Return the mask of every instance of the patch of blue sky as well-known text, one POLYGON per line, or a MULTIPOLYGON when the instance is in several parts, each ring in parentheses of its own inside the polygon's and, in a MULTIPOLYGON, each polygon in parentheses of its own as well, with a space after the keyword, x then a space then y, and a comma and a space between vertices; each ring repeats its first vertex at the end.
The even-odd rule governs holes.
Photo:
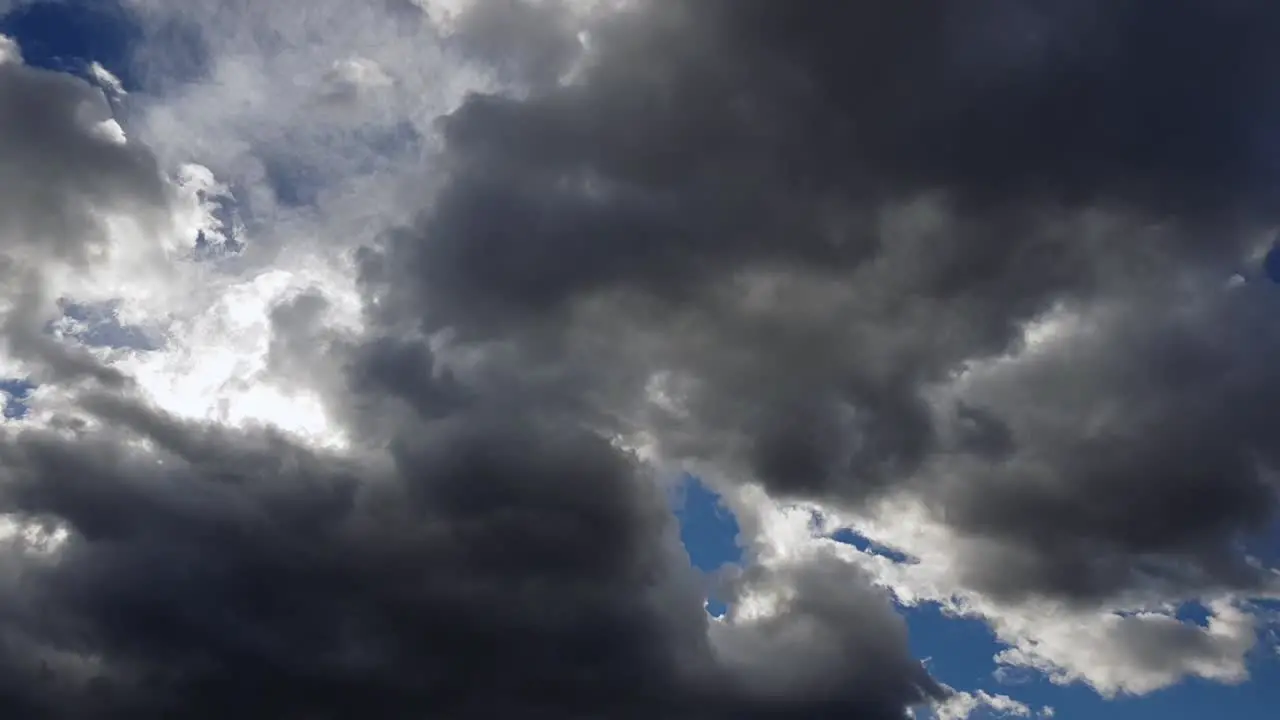
POLYGON ((6 378, 0 380, 0 393, 3 397, 3 417, 8 420, 20 419, 26 416, 29 411, 28 401, 36 385, 28 380, 21 378, 6 378))
MULTIPOLYGON (((741 563, 744 554, 738 543, 739 527, 736 517, 724 504, 721 497, 694 477, 686 476, 678 487, 673 503, 675 514, 679 522, 681 538, 694 568, 709 576, 727 566, 741 563)), ((727 609, 723 600, 710 593, 706 610, 714 616, 722 616, 727 609)))
POLYGON ((17 39, 26 63, 32 66, 69 73, 89 78, 89 65, 96 61, 120 79, 126 90, 135 86, 132 52, 141 37, 141 30, 132 14, 120 3, 113 0, 47 0, 23 5, 0 18, 0 33, 17 39))
POLYGON ((0 18, 0 33, 18 39, 26 64, 46 69, 72 73, 88 79, 90 64, 95 61, 112 73, 127 92, 142 89, 157 93, 203 76, 208 71, 210 54, 201 29, 177 13, 164 13, 144 28, 137 15, 121 0, 38 0, 20 5, 0 18))
POLYGON ((52 324, 49 331, 77 341, 85 346, 130 349, 142 351, 160 350, 164 343, 161 338, 141 327, 122 323, 118 315, 119 301, 88 303, 64 301, 60 304, 64 313, 62 319, 52 324))
MULTIPOLYGON (((994 657, 1003 648, 986 623, 978 619, 959 617, 947 613, 936 603, 923 603, 899 608, 908 624, 913 653, 919 658, 927 658, 931 671, 942 681, 957 688, 970 689, 981 688, 993 693, 1000 691, 993 677, 997 667, 994 657)), ((863 552, 882 556, 898 563, 912 563, 915 559, 894 549, 877 544, 850 528, 841 528, 827 535, 831 539, 854 547, 863 552)))
POLYGON ((848 528, 840 528, 827 536, 831 539, 852 546, 865 553, 883 556, 897 563, 911 563, 915 560, 907 555, 894 549, 880 545, 859 534, 855 530, 848 528))

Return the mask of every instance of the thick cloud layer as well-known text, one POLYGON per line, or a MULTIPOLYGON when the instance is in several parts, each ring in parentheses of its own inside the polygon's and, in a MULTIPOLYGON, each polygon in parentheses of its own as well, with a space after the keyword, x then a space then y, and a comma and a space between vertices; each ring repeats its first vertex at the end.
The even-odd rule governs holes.
MULTIPOLYGON (((274 428, 184 418, 157 408, 122 360, 53 354, 30 321, 9 336, 46 350, 11 355, 53 368, 52 378, 110 380, 67 387, 45 419, 0 431, 0 506, 9 524, 0 566, 0 712, 31 718, 495 718, 901 718, 908 707, 949 695, 910 654, 904 623, 867 575, 833 551, 768 559, 726 580, 729 615, 709 621, 662 492, 663 470, 693 468, 711 484, 856 511, 906 496, 956 539, 955 572, 967 591, 1004 602, 1045 601, 1084 611, 1121 599, 1264 591, 1271 574, 1240 551, 1240 541, 1273 521, 1277 438, 1276 289, 1244 276, 1273 218, 1271 141, 1280 11, 1259 2, 942 2, 843 3, 722 0, 603 3, 505 2, 463 4, 438 28, 413 4, 316 3, 294 32, 258 33, 297 14, 210 4, 208 24, 236 31, 202 40, 213 98, 237 81, 253 91, 231 123, 205 128, 189 110, 217 108, 193 86, 143 119, 163 155, 206 136, 269 220, 300 229, 236 260, 234 273, 351 249, 359 321, 337 324, 338 284, 273 294, 260 332, 225 331, 262 355, 238 382, 312 393, 339 442, 322 448, 274 428), (270 158, 325 147, 289 163, 367 178, 400 166, 365 162, 370 137, 396 127, 417 153, 425 99, 406 98, 406 65, 375 59, 365 31, 392 47, 425 47, 508 89, 473 94, 436 123, 439 141, 417 174, 395 175, 395 203, 324 176, 310 193, 270 173, 270 158), (329 31, 343 56, 320 68, 304 50, 329 31), (413 221, 398 222, 405 186, 415 192, 413 221), (283 108, 271 124, 251 114, 275 99, 283 108)), ((17 65, 0 45, 0 178, 24 190, 0 218, 0 242, 45 287, 68 288, 66 266, 120 261, 119 242, 92 251, 104 217, 179 211, 151 153, 79 125, 87 84, 17 65)), ((1133 662, 1155 663, 1166 635, 1202 657, 1235 653, 1246 618, 1231 625, 1226 651, 1190 631, 1155 634, 1146 619, 1129 622, 1133 662)), ((169 27, 161 4, 137 2, 143 28, 169 27)), ((1024 706, 983 693, 941 707, 1024 706)))
POLYGON ((73 444, 53 431, 30 430, 10 436, 4 447, 6 508, 46 525, 10 540, 5 582, 3 709, 27 717, 413 717, 425 713, 480 718, 513 713, 529 717, 752 717, 762 715, 896 717, 901 706, 940 692, 905 651, 905 630, 883 596, 862 589, 862 600, 841 591, 861 579, 849 567, 816 565, 805 571, 791 610, 760 627, 725 628, 708 638, 706 617, 661 492, 633 461, 597 435, 510 413, 510 408, 471 408, 434 423, 408 423, 395 440, 387 463, 325 457, 271 433, 241 433, 189 426, 108 395, 85 402, 109 427, 80 433, 73 444), (71 531, 51 556, 45 550, 56 527, 71 531), (793 657, 780 677, 774 661, 782 652, 793 657))
POLYGON ((677 384, 678 412, 639 421, 670 457, 713 461, 784 496, 852 502, 905 485, 930 497, 947 520, 999 544, 1000 563, 974 557, 973 579, 991 591, 1104 597, 1141 580, 1247 585, 1260 579, 1231 555, 1239 532, 1261 529, 1271 514, 1275 375, 1263 360, 1277 339, 1266 314, 1275 293, 1265 286, 1224 291, 1230 274, 1244 267, 1270 215, 1267 130, 1276 118, 1268 79, 1280 17, 1262 3, 1074 4, 1069 11, 1047 4, 917 2, 849 5, 730 2, 673 4, 612 18, 592 31, 591 53, 576 82, 521 98, 476 96, 443 122, 449 175, 415 230, 390 234, 383 257, 365 267, 385 313, 425 314, 423 330, 451 329, 460 340, 516 340, 548 376, 566 367, 584 401, 607 415, 636 407, 655 371, 677 384), (1053 314, 1079 318, 1082 329, 1043 360, 1025 346, 1027 327, 1053 314), (980 381, 964 369, 1011 354, 1006 370, 980 381))
POLYGON ((145 217, 165 202, 164 189, 154 158, 140 146, 113 141, 110 112, 104 97, 87 83, 71 76, 27 67, 16 60, 0 62, 0 139, 0 179, 6 190, 6 211, 1 228, 10 244, 27 244, 28 250, 70 262, 85 263, 101 240, 95 211, 112 211, 145 217))
POLYGON ((85 284, 84 277, 111 252, 113 241, 110 223, 125 220, 137 228, 152 231, 167 224, 170 197, 154 155, 145 148, 124 138, 101 91, 79 78, 26 66, 17 44, 5 37, 0 44, 0 184, 5 190, 0 210, 0 277, 3 281, 4 342, 13 356, 37 360, 33 375, 94 376, 119 382, 119 375, 99 368, 81 353, 59 346, 40 334, 40 324, 52 319, 54 297, 67 282, 85 284))
POLYGON ((100 432, 74 453, 58 438, 36 433, 20 435, 6 448, 6 504, 71 526, 76 532, 49 565, 32 564, 6 582, 24 600, 6 610, 10 695, 34 705, 20 715, 131 717, 179 714, 185 717, 398 717, 430 710, 454 717, 485 717, 514 712, 533 717, 572 717, 606 707, 659 709, 666 701, 681 654, 697 650, 670 646, 679 639, 700 637, 697 604, 673 588, 670 540, 658 495, 643 486, 625 459, 598 438, 549 435, 529 426, 461 417, 438 429, 419 428, 385 473, 322 457, 280 439, 241 437, 183 426, 133 407, 107 407, 107 417, 158 444, 157 452, 128 451, 125 437, 100 432))

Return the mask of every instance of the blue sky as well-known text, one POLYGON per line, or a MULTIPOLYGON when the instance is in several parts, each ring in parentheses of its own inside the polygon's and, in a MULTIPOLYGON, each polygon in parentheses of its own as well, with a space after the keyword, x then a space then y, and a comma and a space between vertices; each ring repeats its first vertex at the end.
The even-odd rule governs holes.
MULTIPOLYGON (((939 679, 957 688, 1006 694, 1035 708, 1052 705, 1058 718, 1108 720, 1199 720, 1207 718, 1257 719, 1274 718, 1280 705, 1280 659, 1262 648, 1253 666, 1253 681, 1236 687, 1195 680, 1141 698, 1103 699, 1086 686, 1058 686, 1028 671, 1005 683, 995 677, 994 655, 1002 649, 982 622, 945 617, 935 606, 904 608, 916 656, 929 659, 929 666, 939 679)), ((39 4, 0 21, 0 32, 18 39, 28 64, 84 75, 89 62, 97 60, 122 79, 127 88, 139 84, 130 61, 131 43, 136 34, 125 15, 105 1, 87 5, 39 4)), ((672 501, 692 564, 705 574, 742 560, 736 541, 738 524, 716 495, 694 479, 689 479, 672 501)), ((150 341, 139 329, 120 326, 107 307, 68 306, 68 317, 90 325, 83 340, 88 344, 145 348, 150 341)), ((33 387, 23 379, 0 380, 0 390, 10 398, 5 415, 18 418, 24 409, 21 401, 33 387)), ((286 178, 296 176, 294 196, 310 196, 304 172, 282 160, 280 167, 268 168, 286 178)), ((1260 544, 1259 551, 1277 558, 1273 536, 1260 544)), ((858 536, 846 532, 836 538, 865 547, 858 536)), ((713 598, 707 609, 714 614, 723 613, 723 604, 713 598)))
POLYGON ((38 3, 20 8, 0 21, 0 32, 19 40, 26 64, 77 74, 84 76, 89 62, 97 61, 120 78, 127 89, 134 86, 129 55, 138 33, 127 14, 112 2, 104 0, 99 2, 70 4, 52 3, 38 3))
POLYGON ((0 395, 3 395, 3 416, 7 419, 19 419, 26 415, 28 408, 26 402, 35 386, 27 380, 18 378, 10 378, 8 379, 0 379, 0 395))

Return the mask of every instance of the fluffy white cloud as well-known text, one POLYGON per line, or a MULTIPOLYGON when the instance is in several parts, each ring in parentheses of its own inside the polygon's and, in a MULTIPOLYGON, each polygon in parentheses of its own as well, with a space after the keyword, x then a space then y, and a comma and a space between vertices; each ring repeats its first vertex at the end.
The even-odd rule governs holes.
POLYGON ((991 694, 980 690, 974 693, 953 690, 953 694, 946 700, 936 705, 932 710, 935 720, 968 720, 980 711, 986 711, 991 717, 1052 718, 1056 712, 1047 706, 1035 712, 1027 705, 1002 694, 991 694))
POLYGON ((758 528, 754 553, 764 564, 796 562, 817 553, 833 553, 867 573, 902 605, 936 604, 951 615, 985 621, 1005 648, 993 658, 1000 667, 1032 669, 1059 683, 1085 683, 1104 696, 1147 694, 1193 677, 1234 684, 1249 680, 1249 662, 1271 617, 1249 601, 1267 599, 1274 591, 1253 597, 1170 598, 1157 590, 1093 608, 1046 599, 1009 602, 990 597, 965 585, 960 571, 965 553, 981 551, 981 541, 963 537, 933 519, 916 498, 904 497, 886 500, 867 515, 851 515, 813 505, 778 505, 755 492, 734 504, 748 526, 758 528), (876 545, 864 551, 826 537, 840 528, 851 528, 876 545), (1177 604, 1204 601, 1208 619, 1202 624, 1176 616, 1177 604))
POLYGON ((114 98, 119 98, 127 94, 119 77, 97 61, 93 61, 89 64, 88 71, 90 76, 114 98))
POLYGON ((20 48, 14 40, 4 35, 0 35, 0 63, 20 63, 22 59, 20 48))

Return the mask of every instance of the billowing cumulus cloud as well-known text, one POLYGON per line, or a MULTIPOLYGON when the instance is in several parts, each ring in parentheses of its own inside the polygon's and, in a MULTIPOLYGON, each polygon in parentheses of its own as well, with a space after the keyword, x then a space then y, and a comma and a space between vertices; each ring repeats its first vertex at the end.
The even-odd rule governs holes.
MULTIPOLYGON (((1238 533, 1262 528, 1271 515, 1275 375, 1264 360, 1276 338, 1268 318, 1269 286, 1222 291, 1266 227, 1257 145, 1236 146, 1263 129, 1268 85, 1242 62, 1175 73, 1184 51, 1124 35, 1134 9, 1099 5, 1063 19, 989 2, 959 11, 923 2, 844 10, 765 3, 697 3, 613 16, 588 32, 595 50, 578 82, 525 98, 474 96, 443 122, 447 175, 414 230, 392 231, 364 271, 382 314, 423 316, 423 331, 449 330, 459 342, 517 342, 546 376, 561 379, 609 423, 640 425, 670 458, 718 463, 737 479, 759 481, 779 495, 853 503, 904 487, 926 496, 951 523, 990 538, 998 563, 975 557, 970 580, 994 592, 1104 596, 1144 579, 1250 585, 1257 574, 1231 558, 1238 533), (969 55, 984 24, 1026 22, 1041 57, 1029 67, 969 55), (678 411, 635 417, 655 370, 678 385, 678 411), (1043 344, 1027 343, 1028 327, 1052 319, 1069 326, 1043 344)), ((1269 52, 1270 10, 1191 3, 1155 20, 1184 43, 1231 56, 1269 52)))
POLYGON ((93 276, 112 273, 102 258, 112 253, 138 261, 127 236, 156 232, 167 226, 171 196, 155 157, 148 149, 127 139, 113 117, 103 93, 81 79, 28 66, 23 61, 20 47, 9 37, 0 42, 0 182, 5 188, 0 224, 4 316, 6 349, 13 358, 36 360, 36 374, 113 377, 117 374, 98 368, 81 352, 60 346, 40 334, 39 325, 56 315, 52 302, 69 284, 93 285, 93 276))
POLYGON ((1018 717, 1027 718, 1031 717, 1050 718, 1054 716, 1054 709, 1045 706, 1036 714, 1026 705, 1004 695, 992 695, 982 690, 975 693, 955 692, 936 708, 936 720, 967 720, 984 710, 997 717, 1018 717))
POLYGON ((1190 677, 1240 683, 1264 621, 1250 601, 1276 595, 1276 576, 1249 546, 1275 520, 1277 292, 1255 268, 1273 227, 1275 89, 1280 12, 1265 3, 1004 2, 784 3, 764 0, 186 3, 124 2, 140 38, 127 67, 90 66, 99 85, 22 64, 19 42, 0 41, 0 180, 5 180, 6 370, 39 380, 28 416, 0 427, 0 709, 21 717, 357 718, 444 717, 900 718, 915 706, 947 719, 977 711, 1049 716, 1002 694, 948 688, 913 657, 896 603, 934 602, 989 623, 1005 648, 997 662, 1110 694, 1150 692, 1190 677), (717 578, 729 612, 711 620, 666 502, 667 483, 687 470, 724 493, 743 526, 744 567, 717 578), (907 559, 856 551, 823 538, 849 526, 907 559), (1181 622, 1170 607, 1203 600, 1208 624, 1181 622))

